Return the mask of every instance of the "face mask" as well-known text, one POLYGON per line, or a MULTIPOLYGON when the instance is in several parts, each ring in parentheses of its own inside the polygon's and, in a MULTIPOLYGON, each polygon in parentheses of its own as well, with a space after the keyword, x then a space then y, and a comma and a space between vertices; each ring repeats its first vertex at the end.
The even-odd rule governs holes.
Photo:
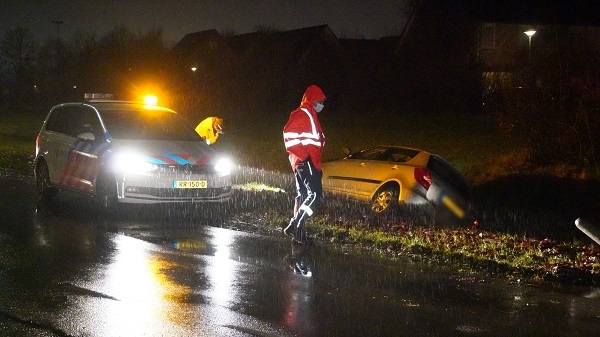
POLYGON ((324 107, 324 105, 320 103, 316 103, 315 107, 314 107, 316 112, 319 112, 317 113, 321 112, 324 107))

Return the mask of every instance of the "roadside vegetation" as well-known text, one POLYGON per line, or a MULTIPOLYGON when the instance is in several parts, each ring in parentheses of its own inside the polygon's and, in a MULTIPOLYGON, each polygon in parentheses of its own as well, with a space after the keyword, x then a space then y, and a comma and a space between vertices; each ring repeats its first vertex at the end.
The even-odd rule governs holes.
MULTIPOLYGON (((466 272, 508 277, 515 282, 544 282, 595 285, 600 283, 600 251, 593 241, 577 230, 573 222, 580 216, 594 222, 600 220, 600 206, 594 191, 600 190, 600 182, 591 174, 567 165, 533 166, 528 160, 528 151, 519 139, 503 135, 489 116, 481 115, 450 116, 403 114, 391 121, 382 121, 383 115, 375 112, 364 118, 350 117, 342 123, 337 122, 342 112, 326 111, 322 123, 328 126, 325 160, 342 157, 341 147, 346 146, 356 149, 377 144, 399 144, 423 149, 438 153, 450 161, 474 183, 474 206, 478 213, 479 226, 462 225, 444 226, 434 223, 431 210, 426 207, 404 206, 389 214, 376 216, 369 211, 367 205, 342 198, 327 198, 323 208, 307 224, 309 233, 317 243, 334 245, 343 250, 356 250, 392 258, 407 257, 458 269, 466 272), (364 137, 363 130, 372 134, 364 137)), ((253 127, 241 122, 229 121, 226 132, 215 146, 220 150, 229 151, 239 164, 235 179, 235 199, 228 205, 223 226, 264 232, 270 235, 282 235, 281 228, 288 220, 291 213, 295 189, 281 140, 279 120, 288 117, 283 113, 269 122, 253 127)), ((32 176, 36 136, 47 111, 2 110, 0 114, 0 168, 32 176)))
POLYGON ((30 109, 20 109, 0 108, 0 168, 5 169, 28 173, 33 173, 33 161, 35 154, 35 140, 43 122, 45 117, 42 112, 36 112, 30 109))
MULTIPOLYGON (((476 193, 485 200, 487 194, 487 202, 476 202, 480 215, 478 226, 435 224, 431 206, 402 206, 385 215, 374 215, 366 204, 337 197, 327 197, 322 209, 307 224, 308 233, 317 243, 334 245, 341 249, 373 254, 392 259, 406 257, 469 273, 507 278, 516 283, 531 283, 596 285, 600 283, 600 250, 597 245, 574 226, 575 214, 600 214, 600 205, 588 205, 593 211, 576 206, 582 199, 569 201, 562 198, 565 189, 572 188, 578 190, 584 200, 599 186, 597 182, 587 188, 562 182, 555 192, 548 191, 548 204, 532 203, 527 201, 536 196, 516 193, 511 197, 506 197, 506 205, 498 204, 498 200, 504 198, 509 188, 526 192, 527 186, 520 181, 507 180, 504 189, 499 185, 475 186, 476 193)), ((253 224, 243 229, 260 231, 282 236, 281 227, 289 221, 295 192, 290 175, 275 172, 269 173, 251 170, 241 170, 238 175, 238 181, 255 181, 268 175, 270 188, 266 191, 257 184, 246 184, 244 189, 236 188, 236 196, 230 207, 230 218, 223 225, 235 228, 237 224, 253 224)), ((535 190, 542 184, 532 177, 532 186, 535 190)), ((552 184, 561 179, 548 178, 547 183, 552 184)))

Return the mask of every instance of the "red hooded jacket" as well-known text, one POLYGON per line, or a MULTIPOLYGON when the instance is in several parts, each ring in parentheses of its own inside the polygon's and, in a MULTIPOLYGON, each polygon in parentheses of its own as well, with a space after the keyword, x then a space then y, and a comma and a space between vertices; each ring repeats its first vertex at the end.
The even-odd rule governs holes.
POLYGON ((286 150, 289 154, 289 159, 293 170, 295 170, 299 162, 310 157, 316 169, 321 170, 321 162, 322 150, 325 142, 325 138, 316 112, 313 107, 314 103, 318 101, 325 100, 326 97, 320 88, 315 85, 310 85, 304 93, 300 106, 290 113, 290 117, 283 130, 283 134, 286 150))

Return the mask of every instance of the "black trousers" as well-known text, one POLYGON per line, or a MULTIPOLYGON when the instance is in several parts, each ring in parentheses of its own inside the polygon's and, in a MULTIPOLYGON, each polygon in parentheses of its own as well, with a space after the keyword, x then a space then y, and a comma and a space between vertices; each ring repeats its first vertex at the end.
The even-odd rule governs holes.
POLYGON ((310 158, 300 162, 294 172, 297 192, 297 196, 295 198, 294 215, 289 223, 295 228, 296 236, 300 238, 305 237, 306 233, 304 225, 308 217, 312 216, 323 199, 322 184, 322 172, 316 169, 310 158))

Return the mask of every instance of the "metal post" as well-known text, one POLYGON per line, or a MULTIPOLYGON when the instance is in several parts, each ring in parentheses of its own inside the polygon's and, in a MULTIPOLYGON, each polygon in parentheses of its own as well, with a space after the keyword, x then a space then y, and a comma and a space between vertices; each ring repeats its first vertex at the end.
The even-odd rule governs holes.
POLYGON ((597 243, 600 244, 600 229, 594 226, 588 222, 580 218, 579 218, 575 220, 575 224, 578 229, 579 229, 585 234, 597 243))
POLYGON ((53 23, 57 25, 57 41, 60 41, 60 25, 63 24, 64 21, 54 20, 52 20, 52 24, 53 23))
POLYGON ((60 58, 60 25, 62 25, 63 21, 61 20, 52 20, 52 23, 56 24, 57 28, 57 33, 56 52, 56 66, 57 70, 59 68, 60 58))

